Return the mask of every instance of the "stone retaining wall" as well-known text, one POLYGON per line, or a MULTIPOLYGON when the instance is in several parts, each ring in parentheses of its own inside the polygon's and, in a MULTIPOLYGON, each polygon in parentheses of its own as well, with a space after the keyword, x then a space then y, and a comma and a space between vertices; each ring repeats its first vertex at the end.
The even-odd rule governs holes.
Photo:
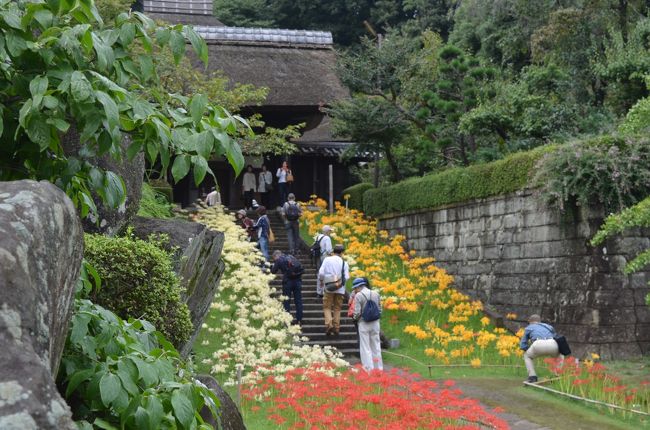
MULTIPOLYGON (((590 352, 598 353, 604 358, 620 358, 650 353, 650 309, 645 304, 645 296, 649 291, 650 270, 627 276, 619 271, 629 259, 650 246, 650 231, 637 229, 595 248, 588 243, 602 222, 603 212, 583 209, 564 215, 544 205, 530 189, 512 194, 451 205, 443 208, 380 218, 379 227, 392 233, 406 235, 409 248, 421 254, 435 257, 437 263, 455 277, 457 288, 483 301, 487 307, 500 313, 516 312, 520 323, 531 313, 539 313, 568 338, 577 356, 590 352)), ((515 329, 521 324, 510 324, 510 328, 515 329)))

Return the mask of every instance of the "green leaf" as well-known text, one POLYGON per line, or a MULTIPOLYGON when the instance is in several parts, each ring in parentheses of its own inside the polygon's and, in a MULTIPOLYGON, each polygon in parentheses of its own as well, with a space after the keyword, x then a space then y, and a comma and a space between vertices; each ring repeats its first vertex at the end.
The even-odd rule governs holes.
POLYGON ((78 313, 74 316, 72 325, 72 329, 70 335, 70 340, 73 344, 77 344, 81 342, 88 333, 88 325, 91 320, 91 315, 78 313))
POLYGON ((98 428, 105 430, 118 430, 118 428, 112 425, 107 421, 104 420, 100 418, 96 418, 92 424, 98 428))
POLYGON ((190 428, 190 427, 194 420, 194 409, 190 400, 186 395, 179 390, 174 390, 171 397, 171 402, 175 417, 181 425, 185 428, 190 428))
POLYGON ((147 386, 151 386, 157 383, 159 379, 155 369, 151 364, 141 359, 132 356, 132 360, 137 367, 139 376, 147 386))
POLYGON ((172 167, 172 175, 175 182, 179 182, 183 178, 186 176, 189 171, 190 167, 190 163, 189 156, 185 155, 179 155, 175 157, 172 167))
POLYGON ((59 118, 50 118, 46 120, 47 124, 53 125, 60 131, 64 133, 68 131, 70 124, 64 120, 59 118))
POLYGON ((142 407, 138 407, 134 415, 135 424, 135 428, 145 430, 151 429, 150 425, 151 419, 148 411, 142 407))
POLYGON ((48 85, 48 80, 47 76, 37 76, 29 83, 30 92, 34 100, 33 105, 38 108, 41 104, 43 97, 47 91, 48 85))
POLYGON ((185 39, 182 34, 176 31, 173 31, 170 36, 170 47, 172 51, 175 63, 178 65, 185 52, 186 45, 185 39))
POLYGON ((117 397, 120 393, 121 389, 121 385, 118 376, 112 373, 108 372, 102 376, 99 385, 101 399, 104 406, 108 407, 117 397))
POLYGON ((49 147, 51 139, 50 127, 43 118, 34 116, 31 117, 28 125, 26 129, 27 134, 31 141, 39 145, 40 150, 43 151, 49 147))
POLYGON ((97 56, 98 66, 99 69, 105 71, 109 71, 112 67, 114 60, 115 62, 113 49, 104 42, 97 33, 92 33, 93 43, 94 48, 97 56))
POLYGON ((20 30, 24 29, 21 22, 20 16, 16 12, 8 10, 3 10, 1 15, 4 22, 10 27, 20 30))
POLYGON ((116 208, 124 202, 126 195, 126 191, 124 183, 121 177, 115 173, 111 171, 105 171, 105 180, 106 202, 110 207, 116 208))
POLYGON ((196 54, 206 67, 208 66, 208 50, 207 45, 205 41, 191 26, 186 26, 182 29, 185 35, 192 45, 196 54))
POLYGON ((162 403, 156 396, 150 396, 145 398, 144 405, 149 415, 150 420, 149 424, 151 429, 158 429, 161 422, 165 415, 162 403))
POLYGON ((72 95, 74 100, 78 102, 83 102, 88 101, 92 97, 93 93, 93 89, 90 83, 86 78, 83 73, 79 71, 72 72, 71 81, 71 89, 72 95))
POLYGON ((95 96, 99 102, 103 105, 109 126, 112 128, 119 127, 119 111, 117 105, 113 99, 106 93, 102 91, 95 91, 95 96))
POLYGON ((198 125, 202 118, 208 102, 208 98, 207 95, 201 94, 195 94, 191 99, 189 105, 189 110, 195 124, 198 125))
POLYGON ((65 393, 65 397, 67 398, 73 393, 80 383, 90 379, 95 372, 95 368, 85 369, 75 372, 70 379, 67 385, 65 393))
POLYGON ((209 168, 206 159, 199 155, 197 156, 192 156, 193 169, 194 177, 195 184, 198 186, 203 180, 207 171, 209 168))
POLYGON ((212 153, 214 144, 214 139, 212 134, 208 131, 204 131, 195 136, 195 151, 205 159, 209 159, 212 153))
POLYGON ((155 71, 153 61, 151 57, 146 55, 142 55, 138 57, 143 78, 145 82, 149 81, 155 77, 155 71))

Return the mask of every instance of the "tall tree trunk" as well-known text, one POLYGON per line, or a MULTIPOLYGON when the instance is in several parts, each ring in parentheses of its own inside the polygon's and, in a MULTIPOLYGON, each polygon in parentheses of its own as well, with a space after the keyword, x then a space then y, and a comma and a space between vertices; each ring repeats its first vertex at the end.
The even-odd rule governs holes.
POLYGON ((628 0, 619 0, 618 5, 619 24, 622 37, 623 41, 627 43, 628 39, 628 0))
POLYGON ((464 138, 461 134, 459 142, 459 145, 461 156, 462 161, 464 166, 468 166, 469 165, 469 161, 467 156, 467 152, 466 143, 464 138))
POLYGON ((393 182, 399 182, 402 178, 402 177, 399 171, 398 166, 393 154, 392 155, 392 150, 390 144, 383 145, 384 149, 385 156, 391 170, 391 175, 393 182))

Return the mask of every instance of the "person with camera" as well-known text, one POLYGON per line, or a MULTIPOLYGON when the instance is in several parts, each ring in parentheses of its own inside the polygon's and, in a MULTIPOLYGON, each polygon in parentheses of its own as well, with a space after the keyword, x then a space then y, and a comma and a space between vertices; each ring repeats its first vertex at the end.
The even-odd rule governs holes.
POLYGON ((343 259, 344 245, 336 244, 333 249, 333 255, 326 257, 321 264, 318 274, 318 279, 319 289, 324 292, 323 303, 323 308, 325 323, 325 333, 327 336, 338 335, 340 330, 340 321, 342 305, 346 291, 345 286, 346 280, 350 278, 348 263, 343 259))

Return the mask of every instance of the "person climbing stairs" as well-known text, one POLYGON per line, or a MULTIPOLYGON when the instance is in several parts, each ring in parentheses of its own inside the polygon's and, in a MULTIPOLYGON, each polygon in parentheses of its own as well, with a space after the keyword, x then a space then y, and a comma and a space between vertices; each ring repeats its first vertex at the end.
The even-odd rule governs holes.
MULTIPOLYGON (((351 318, 347 317, 347 303, 344 303, 341 313, 341 320, 340 333, 336 336, 326 336, 322 300, 316 293, 317 269, 310 263, 308 253, 300 250, 295 256, 301 263, 305 269, 302 279, 303 315, 302 326, 302 334, 308 338, 307 344, 325 346, 329 345, 336 348, 345 355, 350 356, 359 354, 356 329, 351 318)), ((275 236, 275 242, 270 245, 270 253, 277 249, 287 254, 289 247, 287 233, 283 220, 278 211, 269 211, 268 214, 271 226, 275 236)), ((282 276, 280 275, 270 283, 280 295, 282 287, 282 276)), ((292 301, 291 310, 295 315, 295 307, 292 301)))

